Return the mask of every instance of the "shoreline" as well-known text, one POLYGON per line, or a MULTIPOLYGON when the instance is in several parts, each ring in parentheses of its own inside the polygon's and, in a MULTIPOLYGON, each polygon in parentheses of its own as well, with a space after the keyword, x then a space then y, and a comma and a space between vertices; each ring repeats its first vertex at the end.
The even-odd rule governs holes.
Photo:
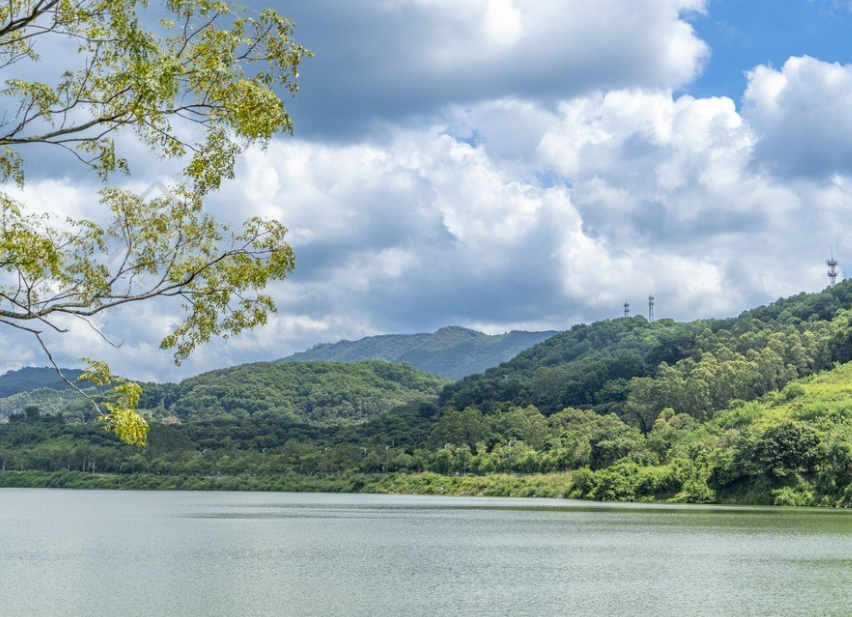
POLYGON ((305 476, 233 476, 166 476, 147 474, 94 474, 78 471, 64 471, 48 472, 27 470, 0 472, 0 488, 54 488, 84 490, 161 490, 212 491, 302 492, 355 493, 469 496, 567 498, 573 486, 570 473, 524 476, 497 474, 486 476, 446 476, 431 472, 386 475, 352 474, 305 476))
MULTIPOLYGON (((229 491, 423 495, 463 497, 481 497, 575 499, 615 503, 689 504, 682 494, 645 495, 638 498, 600 499, 583 494, 574 484, 571 472, 550 474, 535 474, 519 476, 508 474, 449 476, 428 472, 410 474, 398 473, 385 475, 351 474, 304 476, 169 476, 146 474, 94 474, 78 471, 44 472, 27 470, 23 471, 0 471, 0 488, 40 488, 80 490, 203 491, 210 492, 229 491)), ((720 500, 702 502, 706 505, 744 505, 777 506, 771 503, 757 503, 732 494, 720 500)))

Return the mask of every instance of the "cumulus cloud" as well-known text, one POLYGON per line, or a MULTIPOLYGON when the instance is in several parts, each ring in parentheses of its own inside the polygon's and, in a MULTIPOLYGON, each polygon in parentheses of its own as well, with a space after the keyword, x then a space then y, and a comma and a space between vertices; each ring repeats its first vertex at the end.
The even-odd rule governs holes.
POLYGON ((563 105, 559 125, 542 136, 539 151, 542 160, 572 182, 575 201, 591 234, 601 234, 628 245, 641 238, 658 246, 688 245, 696 235, 706 235, 709 226, 717 229, 729 227, 745 232, 764 224, 770 214, 758 196, 764 189, 761 179, 749 176, 746 168, 754 139, 730 100, 725 98, 697 99, 687 96, 675 99, 667 92, 615 91, 599 97, 574 100, 563 105))
MULTIPOLYGON (((558 285, 558 275, 553 267, 560 244, 578 238, 580 221, 565 189, 536 187, 505 176, 485 152, 436 130, 404 132, 381 146, 321 146, 306 142, 276 143, 265 156, 252 156, 245 162, 257 173, 278 177, 277 192, 266 197, 272 202, 288 204, 281 216, 291 228, 298 257, 293 283, 315 288, 317 275, 325 278, 319 300, 324 304, 337 303, 337 311, 345 313, 354 295, 360 298, 359 305, 402 327, 414 320, 430 327, 444 325, 445 318, 472 319, 483 309, 494 318, 507 318, 516 302, 539 302, 548 286, 558 285), (539 260, 539 266, 527 272, 530 258, 539 260)), ((299 302, 299 289, 291 289, 282 296, 282 302, 299 302)), ((238 182, 231 190, 242 190, 238 182)))
POLYGON ((744 97, 743 114, 760 139, 755 153, 756 161, 770 168, 776 173, 826 177, 839 173, 848 175, 852 169, 852 86, 852 65, 823 62, 807 56, 789 58, 780 69, 767 66, 758 66, 749 73, 749 83, 744 97))
MULTIPOLYGON (((848 221, 852 220, 851 67, 794 57, 779 68, 760 66, 750 71, 741 111, 730 98, 677 95, 677 89, 695 76, 709 52, 683 19, 683 11, 705 10, 701 0, 578 1, 522 0, 383 0, 360 5, 319 0, 292 8, 304 41, 318 52, 300 96, 308 137, 274 140, 266 151, 252 150, 240 160, 237 177, 206 205, 221 220, 240 221, 254 214, 278 219, 288 226, 297 257, 296 272, 270 290, 280 309, 265 328, 203 347, 179 370, 156 345, 176 320, 176 306, 164 301, 108 315, 102 326, 109 339, 125 344, 117 350, 78 323, 70 334, 50 340, 64 365, 85 354, 108 359, 119 372, 135 378, 173 379, 238 362, 275 359, 321 342, 392 332, 419 332, 457 323, 494 333, 516 328, 561 330, 578 322, 619 316, 625 300, 640 314, 649 293, 657 296, 657 316, 685 319, 728 315, 784 295, 825 286, 824 260, 832 244, 842 263, 852 252, 848 221), (384 122, 359 135, 350 128, 377 117, 384 122)), ((36 210, 97 217, 96 185, 55 173, 36 176, 18 196, 36 210)), ((38 354, 16 333, 4 331, 0 340, 13 354, 6 367, 37 363, 38 354)), ((164 174, 153 162, 131 180, 137 191, 164 174)))
MULTIPOLYGON (((319 342, 390 332, 427 331, 452 323, 498 332, 518 326, 541 329, 569 327, 577 322, 618 316, 626 300, 640 313, 650 292, 658 297, 657 314, 682 319, 725 315, 803 289, 817 289, 825 283, 822 259, 833 241, 842 257, 848 250, 845 220, 852 220, 852 185, 841 173, 826 181, 811 181, 772 172, 755 163, 761 155, 761 134, 728 98, 677 97, 665 90, 622 89, 568 99, 555 108, 511 97, 449 110, 424 126, 397 125, 380 137, 336 144, 312 140, 275 140, 266 151, 252 150, 241 160, 238 174, 208 206, 222 220, 238 220, 256 214, 277 218, 289 226, 298 268, 287 281, 271 289, 281 311, 264 329, 205 347, 178 371, 155 345, 175 320, 175 307, 166 303, 130 308, 110 317, 103 329, 112 340, 124 341, 124 348, 114 351, 94 333, 78 329, 55 343, 65 363, 86 352, 112 361, 118 370, 137 378, 172 379, 227 364, 280 357, 319 342)), ((46 209, 64 189, 66 208, 87 211, 89 186, 44 180, 31 183, 26 191, 35 209, 46 209)))
POLYGON ((679 87, 694 79, 709 56, 708 48, 683 18, 684 13, 706 10, 704 0, 596 0, 395 0, 343 3, 332 0, 320 0, 288 6, 286 11, 299 26, 299 38, 317 54, 303 70, 301 94, 290 104, 300 135, 366 131, 374 120, 397 120, 416 114, 427 114, 441 107, 513 96, 525 98, 574 96, 598 89, 630 86, 679 87))

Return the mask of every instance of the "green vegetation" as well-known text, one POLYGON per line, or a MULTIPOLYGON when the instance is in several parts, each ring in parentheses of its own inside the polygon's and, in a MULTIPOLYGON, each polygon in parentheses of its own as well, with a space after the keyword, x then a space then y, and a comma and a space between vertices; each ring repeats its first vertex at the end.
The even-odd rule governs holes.
POLYGON ((132 449, 65 409, 60 416, 42 415, 34 405, 16 412, 0 430, 0 485, 220 488, 263 490, 323 490, 574 497, 601 500, 657 500, 792 505, 852 506, 852 361, 852 294, 852 281, 817 294, 801 295, 729 319, 680 323, 629 318, 576 327, 534 347, 501 366, 453 384, 407 366, 384 363, 260 363, 209 373, 183 382, 147 386, 140 405, 152 422, 147 450, 132 449))
POLYGON ((647 435, 611 414, 603 416, 590 411, 566 410, 547 418, 531 407, 487 416, 471 409, 434 418, 435 407, 424 404, 373 417, 360 424, 321 426, 280 419, 204 422, 152 426, 149 449, 136 451, 91 425, 67 425, 61 417, 22 414, 0 429, 0 460, 5 473, 0 484, 38 486, 277 490, 327 490, 472 495, 568 496, 604 500, 669 500, 692 502, 725 501, 787 505, 849 505, 852 498, 852 363, 790 384, 782 391, 734 408, 705 423, 667 409, 647 435), (13 470, 38 472, 22 477, 13 470), (440 443, 454 434, 456 443, 440 443))
MULTIPOLYGON (((311 53, 292 39, 294 24, 271 9, 255 11, 223 1, 187 0, 150 5, 141 0, 75 2, 10 0, 0 7, 0 67, 5 70, 2 93, 8 104, 0 132, 0 207, 3 223, 0 233, 0 317, 2 323, 33 335, 33 343, 53 362, 45 332, 66 333, 65 319, 71 315, 99 332, 98 313, 160 297, 177 298, 183 311, 159 344, 181 362, 199 345, 216 336, 227 336, 264 324, 276 305, 264 290, 269 282, 283 279, 294 267, 294 255, 280 221, 255 217, 235 224, 216 221, 204 207, 206 198, 234 175, 238 156, 252 146, 265 146, 274 135, 294 130, 281 96, 296 93, 299 65, 311 53), (8 187, 24 188, 29 163, 50 147, 102 181, 98 207, 85 206, 90 218, 32 212, 8 187), (131 158, 145 161, 140 149, 173 166, 171 185, 156 184, 140 194, 111 183, 116 174, 131 175, 131 158), (47 60, 39 53, 51 49, 47 60)), ((147 424, 133 409, 136 387, 110 376, 108 366, 94 360, 87 371, 103 386, 114 385, 103 400, 90 399, 96 415, 128 442, 143 445, 147 424)))
MULTIPOLYGON (((396 408, 423 403, 434 403, 441 388, 446 381, 405 364, 398 365, 384 362, 334 363, 322 362, 300 363, 268 363, 249 364, 209 372, 177 383, 144 384, 139 408, 152 421, 227 421, 252 418, 303 421, 309 424, 326 425, 360 421, 396 408)), ((29 406, 37 406, 42 415, 62 414, 66 420, 79 422, 88 419, 92 412, 75 391, 42 388, 0 399, 0 416, 11 416, 29 406)))
POLYGON ((255 363, 209 372, 176 384, 146 384, 140 408, 152 411, 155 416, 174 416, 185 421, 228 420, 251 418, 299 420, 321 425, 360 420, 406 405, 434 401, 444 380, 407 366, 375 361, 348 364, 323 362, 299 363, 255 363))
POLYGON ((422 370, 455 380, 487 369, 510 359, 522 351, 555 335, 555 331, 536 332, 514 331, 499 335, 488 335, 462 327, 444 327, 432 334, 386 335, 367 337, 354 342, 346 340, 333 344, 322 344, 305 351, 283 358, 282 362, 326 361, 353 362, 368 360, 383 360, 396 363, 405 362, 422 370))
MULTIPOLYGON (((0 398, 6 398, 21 393, 43 388, 58 390, 70 389, 67 383, 60 378, 55 369, 46 367, 42 368, 26 367, 19 370, 12 370, 0 376, 0 398)), ((70 380, 74 380, 82 375, 83 371, 75 369, 63 369, 63 374, 70 380)))
POLYGON ((563 474, 522 477, 512 475, 494 474, 487 476, 443 476, 435 473, 374 475, 358 474, 290 475, 263 476, 251 475, 171 476, 144 474, 96 474, 73 471, 47 472, 26 471, 22 472, 0 472, 0 487, 66 488, 71 489, 224 491, 276 491, 299 492, 416 494, 424 495, 564 498, 570 486, 570 477, 563 474))
POLYGON ((848 317, 837 313, 852 306, 852 283, 847 281, 818 294, 802 294, 747 312, 734 319, 697 321, 685 324, 663 319, 651 324, 639 317, 579 325, 523 352, 510 361, 449 386, 441 394, 441 404, 460 410, 472 405, 488 413, 508 405, 521 406, 534 405, 548 416, 566 407, 590 408, 599 413, 613 412, 647 432, 662 409, 671 407, 704 421, 736 399, 751 400, 784 385, 788 381, 831 366, 835 360, 843 361, 842 350, 851 348, 839 338, 839 331, 848 331, 848 317))

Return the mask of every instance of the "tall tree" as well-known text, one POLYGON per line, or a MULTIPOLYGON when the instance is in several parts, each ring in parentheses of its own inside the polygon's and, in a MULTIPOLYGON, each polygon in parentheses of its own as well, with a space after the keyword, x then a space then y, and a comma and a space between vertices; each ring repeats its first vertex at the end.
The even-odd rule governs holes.
MULTIPOLYGON (((205 198, 233 174, 238 155, 251 145, 266 145, 273 135, 293 129, 282 95, 296 93, 299 64, 311 53, 292 40, 294 24, 269 8, 258 13, 227 2, 207 0, 164 0, 151 5, 146 0, 10 0, 0 5, 0 67, 5 73, 0 139, 0 182, 25 185, 25 162, 39 147, 61 149, 104 181, 100 196, 103 216, 94 221, 35 215, 7 189, 0 192, 0 323, 31 333, 55 365, 43 333, 67 330, 67 317, 80 319, 99 329, 94 317, 106 310, 159 297, 179 298, 183 309, 182 319, 159 345, 173 351, 176 364, 213 336, 227 336, 264 323, 275 305, 263 290, 270 281, 283 279, 295 262, 281 222, 253 217, 238 226, 225 225, 203 211, 205 198), (175 161, 183 172, 154 198, 122 188, 115 181, 115 174, 131 174, 131 165, 119 144, 129 142, 143 145, 158 158, 175 161), (48 63, 38 53, 44 44, 52 49, 48 63)), ((144 422, 132 409, 139 395, 120 382, 107 406, 98 406, 103 419, 129 442, 144 444, 144 422)), ((89 375, 100 386, 114 385, 107 366, 95 362, 89 375)))

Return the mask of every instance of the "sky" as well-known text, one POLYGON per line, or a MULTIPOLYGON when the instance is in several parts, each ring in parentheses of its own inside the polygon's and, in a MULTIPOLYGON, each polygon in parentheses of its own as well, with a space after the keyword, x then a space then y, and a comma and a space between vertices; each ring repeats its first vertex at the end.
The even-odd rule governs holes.
MULTIPOLYGON (((297 22, 297 40, 316 54, 302 68, 300 94, 286 101, 296 127, 294 136, 276 137, 266 150, 250 150, 239 160, 237 174, 206 206, 222 220, 242 220, 254 214, 278 218, 288 227, 298 263, 290 278, 269 288, 280 309, 266 327, 202 347, 179 368, 157 344, 176 319, 172 304, 143 304, 104 316, 101 326, 121 347, 114 349, 85 327, 54 338, 50 343, 62 365, 77 366, 82 355, 106 359, 116 372, 135 379, 174 380, 223 366, 279 358, 319 343, 379 334, 426 332, 451 324, 493 333, 515 330, 567 329, 576 324, 619 317, 628 301, 634 314, 647 314, 647 296, 656 296, 655 316, 686 320, 729 316, 801 291, 816 292, 827 286, 825 259, 833 252, 843 266, 852 260, 852 0, 360 0, 302 0, 271 5, 297 22)), ((47 155, 28 164, 29 179, 19 198, 33 209, 63 214, 89 210, 99 183, 68 162, 47 155)), ((13 331, 0 331, 7 352, 0 368, 47 364, 31 340, 13 331)), ((154 164, 137 166, 128 184, 139 189, 167 178, 168 170, 154 164)))

